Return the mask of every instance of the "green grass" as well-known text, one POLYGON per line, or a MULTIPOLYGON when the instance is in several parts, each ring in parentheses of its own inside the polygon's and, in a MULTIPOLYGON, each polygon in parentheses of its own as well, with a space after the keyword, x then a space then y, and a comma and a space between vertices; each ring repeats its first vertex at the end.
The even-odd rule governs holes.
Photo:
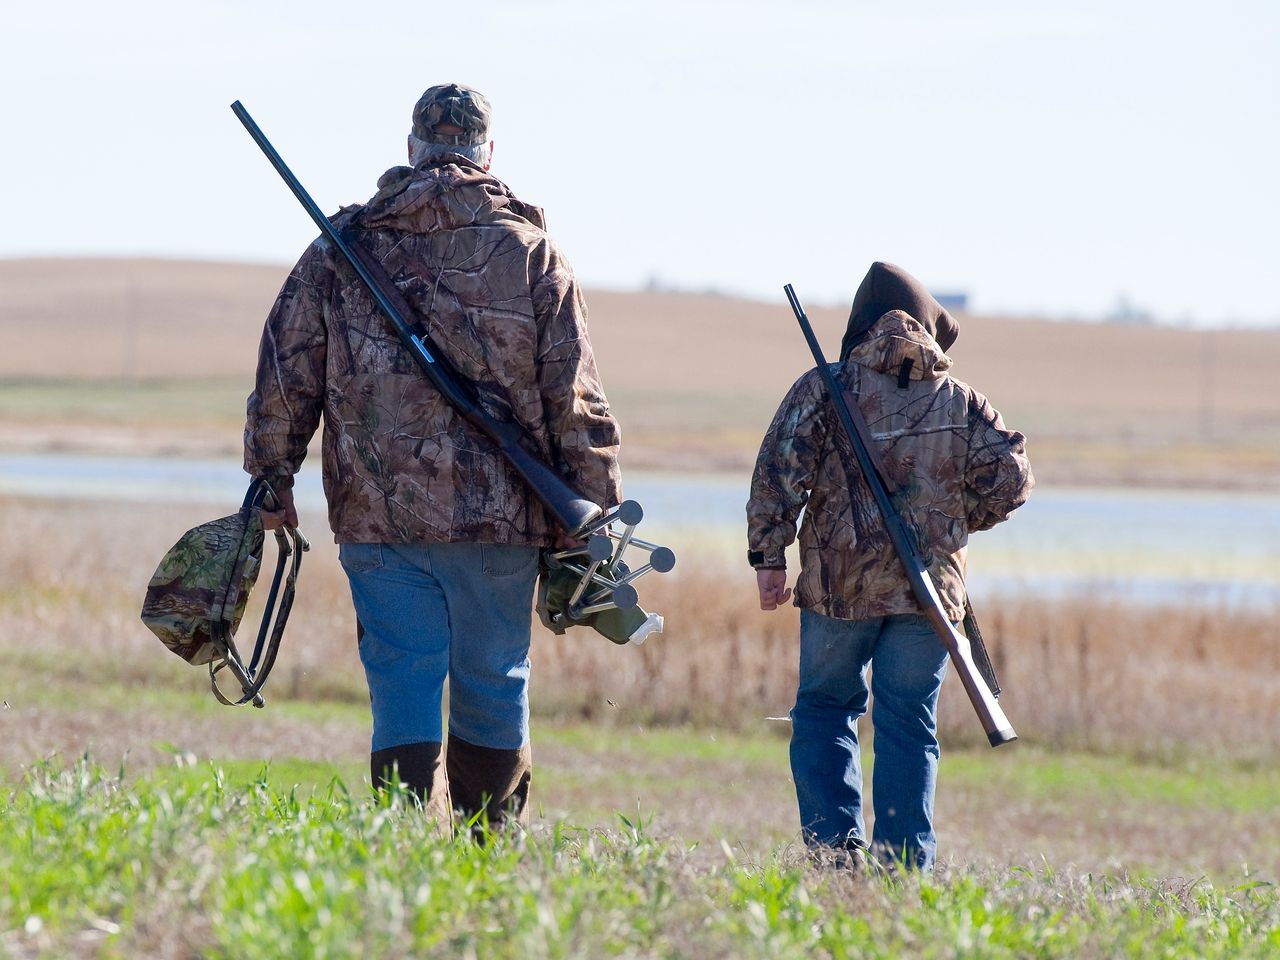
POLYGON ((938 792, 943 864, 936 876, 895 881, 850 877, 809 868, 795 846, 794 790, 788 778, 785 723, 759 725, 755 731, 534 719, 534 829, 524 845, 502 840, 489 849, 441 841, 404 804, 377 807, 367 797, 367 704, 272 697, 268 711, 227 710, 214 702, 195 673, 173 658, 134 663, 100 654, 75 659, 30 647, 0 650, 0 675, 14 712, 0 713, 0 730, 18 734, 18 742, 55 744, 65 757, 82 729, 122 731, 115 739, 89 739, 108 771, 85 762, 28 766, 45 749, 10 750, 8 767, 0 767, 0 956, 1261 957, 1280 948, 1280 828, 1273 817, 1280 768, 1189 751, 1163 760, 1051 750, 1026 739, 1009 749, 944 749, 938 792), (278 758, 265 765, 257 743, 274 744, 278 758), (25 727, 65 732, 23 741, 25 727), (308 731, 329 730, 337 739, 307 740, 308 731))
POLYGON ((1139 805, 1150 810, 1165 807, 1183 807, 1244 813, 1273 811, 1280 796, 1280 768, 1188 754, 1181 764, 1147 762, 1122 755, 1100 755, 1072 752, 1049 752, 1020 744, 1004 762, 993 763, 986 754, 976 751, 946 753, 941 774, 950 785, 973 789, 981 786, 1005 796, 1069 806, 1078 803, 1139 805))
POLYGON ((253 386, 250 378, 224 378, 159 380, 102 379, 0 379, 0 420, 125 424, 148 426, 176 424, 195 425, 238 425, 243 424, 245 401, 253 386))
POLYGON ((785 854, 747 862, 724 850, 693 849, 653 838, 640 818, 619 818, 612 830, 583 830, 561 822, 539 828, 523 844, 501 837, 489 847, 440 840, 402 797, 377 806, 316 765, 249 774, 246 767, 187 768, 126 784, 82 762, 67 768, 42 767, 0 797, 0 946, 20 955, 61 956, 90 947, 101 957, 131 957, 165 952, 213 957, 433 956, 556 957, 578 956, 912 957, 1264 957, 1280 949, 1280 896, 1275 888, 1243 875, 1226 886, 1060 875, 1046 869, 958 870, 925 880, 860 878, 815 870, 785 854), (286 787, 289 778, 329 775, 327 782, 310 792, 286 787))
POLYGON ((700 728, 651 726, 631 729, 620 727, 603 735, 600 726, 574 725, 559 725, 546 728, 544 737, 556 743, 588 755, 616 755, 619 751, 639 754, 650 760, 678 760, 685 762, 733 760, 747 764, 776 761, 780 750, 785 752, 786 737, 790 735, 790 724, 780 725, 774 732, 777 736, 763 736, 723 730, 700 728))
MULTIPOLYGON (((197 670, 174 657, 138 662, 126 657, 104 655, 90 651, 73 659, 55 650, 0 648, 0 671, 6 679, 3 688, 10 699, 53 711, 77 713, 86 710, 133 709, 226 719, 228 709, 208 694, 207 674, 203 668, 197 670), (139 692, 139 685, 145 685, 145 693, 139 692)), ((297 721, 342 719, 356 725, 367 721, 369 714, 367 692, 341 689, 341 698, 304 699, 287 698, 268 688, 264 694, 272 714, 282 713, 297 721)))
MULTIPOLYGON (((1048 750, 1029 741, 995 752, 983 747, 945 750, 941 776, 944 789, 991 792, 1008 799, 1070 807, 1086 804, 1140 804, 1149 809, 1186 808, 1260 814, 1273 808, 1280 793, 1280 768, 1187 752, 1180 761, 1164 756, 1157 762, 1127 755, 1048 750)), ((559 773, 564 785, 590 786, 596 761, 612 767, 623 756, 632 762, 610 773, 614 784, 644 786, 652 780, 655 768, 665 768, 665 782, 675 786, 682 775, 691 785, 706 777, 705 769, 731 764, 763 776, 783 773, 790 726, 782 722, 757 733, 676 726, 616 727, 549 720, 535 724, 538 745, 562 747, 587 761, 583 770, 559 773)), ((164 674, 148 678, 146 694, 140 701, 137 688, 110 673, 118 664, 88 656, 75 663, 42 651, 0 651, 0 667, 20 681, 6 686, 8 697, 20 693, 25 703, 74 711, 138 708, 213 719, 242 718, 246 713, 231 715, 210 696, 192 689, 190 667, 162 660, 168 671, 151 664, 148 671, 164 674)), ((301 724, 340 720, 359 728, 369 723, 366 702, 271 698, 270 713, 301 724)), ((875 762, 867 743, 863 771, 869 782, 875 762)), ((320 779, 309 773, 293 782, 314 786, 320 779)), ((311 769, 297 761, 300 774, 311 769)))
MULTIPOLYGON (((1280 793, 1280 767, 1187 751, 1150 760, 1138 753, 1101 754, 1055 749, 1026 740, 1004 749, 944 747, 940 789, 997 795, 1007 800, 1070 810, 1108 805, 1156 810, 1195 810, 1258 814, 1272 810, 1280 793)), ((694 786, 730 769, 761 780, 785 777, 789 723, 774 723, 752 731, 677 726, 592 723, 535 715, 535 746, 555 747, 578 758, 573 768, 556 771, 556 783, 574 793, 591 791, 606 767, 612 787, 642 790, 660 776, 667 787, 694 786)), ((51 650, 0 648, 0 669, 7 699, 61 714, 144 712, 212 722, 229 721, 254 722, 259 716, 248 709, 230 712, 207 694, 203 676, 173 657, 140 663, 90 652, 71 660, 51 650)), ((294 699, 270 694, 267 715, 295 726, 334 721, 361 730, 370 722, 367 701, 362 691, 342 699, 294 699)), ((864 773, 869 783, 875 764, 865 723, 864 773)), ((308 773, 292 781, 312 788, 328 778, 308 773)), ((300 773, 310 769, 297 760, 300 773)))

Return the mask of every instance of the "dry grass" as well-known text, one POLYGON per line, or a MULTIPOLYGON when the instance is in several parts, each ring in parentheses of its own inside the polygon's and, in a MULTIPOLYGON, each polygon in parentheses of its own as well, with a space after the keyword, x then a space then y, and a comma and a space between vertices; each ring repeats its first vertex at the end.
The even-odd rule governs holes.
MULTIPOLYGON (((1031 597, 1008 597, 978 610, 1006 693, 1001 700, 1023 739, 1064 747, 1170 754, 1190 744, 1235 754, 1274 755, 1280 745, 1280 625, 1275 612, 1123 605, 1119 601, 1047 600, 1031 597)), ((668 632, 639 650, 618 651, 588 635, 539 639, 540 681, 545 709, 552 702, 595 720, 617 710, 657 720, 744 724, 786 714, 794 698, 799 613, 792 608, 769 616, 754 609, 754 583, 740 571, 707 570, 673 580, 648 582, 647 602, 670 618, 668 632)), ((946 683, 939 719, 943 737, 952 743, 980 742, 982 734, 958 682, 946 683)))
MULTIPOLYGON (((1045 601, 1022 597, 989 604, 981 612, 1007 691, 1003 704, 1025 740, 1058 746, 1167 755, 1188 745, 1244 757, 1264 757, 1280 750, 1280 622, 1273 611, 1256 611, 1127 607, 1115 602, 1045 601)), ((198 685, 197 673, 167 654, 136 619, 143 588, 160 556, 185 528, 214 514, 198 508, 0 500, 6 541, 0 565, 0 693, 15 709, 41 695, 36 677, 46 670, 61 678, 123 682, 132 688, 198 685)), ((667 632, 641 647, 618 648, 592 632, 576 630, 560 638, 538 631, 534 646, 534 709, 542 714, 604 722, 691 723, 756 729, 789 710, 795 686, 797 615, 793 608, 767 615, 754 608, 753 585, 747 571, 685 562, 679 575, 645 580, 644 603, 667 616, 667 632)), ((346 585, 332 547, 319 535, 300 582, 300 595, 271 691, 275 697, 366 703, 346 585)), ((982 737, 957 683, 945 685, 941 725, 947 741, 966 744, 982 737)), ((318 726, 314 752, 299 745, 300 755, 323 754, 325 731, 318 726)))
MULTIPOLYGON (((956 863, 1026 864, 1029 858, 1112 873, 1139 865, 1164 871, 1230 875, 1244 862, 1275 874, 1277 835, 1269 798, 1280 735, 1275 618, 1239 613, 1132 611, 1091 604, 1040 606, 1029 601, 988 605, 988 633, 999 636, 1008 710, 1024 739, 1013 751, 954 750, 982 739, 957 686, 947 684, 943 721, 948 750, 937 807, 948 857, 956 863), (1121 749, 1131 758, 1081 754, 1078 749, 1121 749)), ((348 593, 331 544, 320 535, 302 573, 301 592, 265 711, 224 709, 204 692, 204 675, 166 652, 136 619, 142 589, 160 556, 187 526, 215 515, 211 508, 0 500, 0 700, 0 781, 48 755, 67 761, 86 753, 113 769, 123 756, 132 776, 172 768, 175 757, 229 763, 246 776, 269 759, 287 782, 326 783, 336 772, 357 785, 368 760, 367 696, 356 655, 348 593)), ((655 813, 658 832, 717 851, 721 838, 753 858, 795 839, 794 795, 787 769, 784 720, 794 688, 796 611, 766 615, 754 610, 747 570, 697 572, 689 561, 682 577, 645 581, 645 603, 668 616, 668 632, 640 648, 619 648, 588 631, 535 638, 535 746, 539 816, 601 826, 617 822, 617 811, 655 813)), ((304 516, 304 524, 318 533, 320 518, 304 516)))
MULTIPOLYGON (((0 260, 0 447, 165 448, 219 452, 238 443, 243 400, 251 384, 262 320, 288 268, 284 267, 146 260, 0 260), (103 396, 29 391, 30 380, 100 380, 125 396, 103 396), (194 394, 188 402, 163 383, 178 378, 194 394)), ((1267 387, 1280 360, 1280 330, 1206 332, 965 316, 955 349, 956 375, 986 391, 1013 426, 1029 434, 1039 477, 1049 482, 1170 483, 1275 488, 1280 472, 1280 392, 1267 387)), ((789 384, 812 363, 785 306, 710 295, 590 292, 591 333, 604 380, 626 433, 628 466, 740 467, 750 462, 769 418, 789 384)), ((811 305, 811 317, 829 352, 837 346, 848 308, 811 305)))

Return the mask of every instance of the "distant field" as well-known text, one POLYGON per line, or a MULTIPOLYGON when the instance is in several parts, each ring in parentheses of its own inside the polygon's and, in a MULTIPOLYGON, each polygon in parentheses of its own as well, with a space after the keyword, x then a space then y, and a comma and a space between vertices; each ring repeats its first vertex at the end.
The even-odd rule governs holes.
MULTIPOLYGON (((9 260, 0 262, 0 448, 223 452, 237 449, 244 398, 251 389, 260 326, 288 267, 149 260, 9 260)), ((954 372, 988 394, 1013 426, 1028 434, 1037 474, 1044 481, 1280 487, 1280 392, 1270 386, 1280 359, 1280 331, 1194 331, 964 316, 954 372)), ((627 464, 742 469, 750 463, 770 416, 789 384, 811 364, 786 305, 707 295, 593 291, 588 294, 591 331, 604 381, 625 433, 627 464)), ((837 350, 847 308, 811 305, 811 316, 829 353, 837 350)))

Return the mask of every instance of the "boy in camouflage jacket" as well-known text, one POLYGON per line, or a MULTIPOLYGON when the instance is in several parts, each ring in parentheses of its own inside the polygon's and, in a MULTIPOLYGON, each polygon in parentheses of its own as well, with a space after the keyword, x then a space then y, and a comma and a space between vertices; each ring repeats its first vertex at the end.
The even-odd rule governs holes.
MULTIPOLYGON (((795 539, 798 516, 804 510, 795 604, 801 608, 800 684, 792 717, 791 759, 805 841, 816 847, 839 847, 859 859, 866 847, 857 721, 868 709, 867 667, 872 667, 875 833, 871 842, 884 856, 927 870, 937 851, 932 819, 937 762, 936 703, 947 662, 945 649, 919 610, 869 490, 863 482, 851 487, 845 464, 858 468, 816 369, 799 378, 780 406, 761 445, 747 507, 750 563, 756 568, 761 607, 770 611, 788 599, 785 548, 795 539)), ((944 352, 955 341, 959 326, 918 281, 896 265, 875 263, 858 289, 835 375, 849 402, 858 404, 877 441, 899 513, 913 530, 948 617, 957 622, 965 616, 965 549, 969 533, 995 526, 1028 498, 1033 481, 1022 435, 1008 430, 984 396, 948 374, 952 362, 944 352)))

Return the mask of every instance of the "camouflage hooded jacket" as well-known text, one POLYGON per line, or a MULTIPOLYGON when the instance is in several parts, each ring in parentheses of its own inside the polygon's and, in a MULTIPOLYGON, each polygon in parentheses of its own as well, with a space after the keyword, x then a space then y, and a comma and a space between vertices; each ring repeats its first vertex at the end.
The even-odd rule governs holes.
MULTIPOLYGON (((882 315, 843 361, 833 366, 837 382, 845 387, 847 401, 859 406, 877 442, 898 511, 917 534, 919 546, 949 618, 963 619, 965 556, 968 534, 1002 521, 1029 496, 1033 483, 1022 434, 1006 430, 999 415, 981 394, 946 374, 952 363, 925 326, 900 309, 882 315)), ((862 481, 851 490, 842 457, 857 471, 856 460, 828 399, 821 376, 815 368, 799 378, 778 409, 759 452, 747 507, 749 544, 755 567, 785 567, 784 548, 795 539, 797 517, 805 509, 800 537, 801 571, 795 587, 795 605, 842 619, 860 619, 915 612, 918 608, 870 492, 862 481)))
MULTIPOLYGON (((321 240, 314 242, 289 275, 266 322, 245 430, 245 468, 251 475, 282 479, 296 473, 323 414, 323 477, 332 528, 338 543, 461 541, 550 545, 556 532, 544 510, 490 440, 469 427, 423 375, 350 267, 321 240)), ((533 439, 543 458, 583 495, 606 507, 620 500, 619 429, 608 408, 587 336, 585 306, 571 268, 545 231, 541 210, 521 202, 500 182, 460 156, 387 171, 368 205, 344 208, 334 222, 381 263, 417 314, 417 322, 457 372, 477 386, 482 407, 495 416, 517 420, 533 439)))

